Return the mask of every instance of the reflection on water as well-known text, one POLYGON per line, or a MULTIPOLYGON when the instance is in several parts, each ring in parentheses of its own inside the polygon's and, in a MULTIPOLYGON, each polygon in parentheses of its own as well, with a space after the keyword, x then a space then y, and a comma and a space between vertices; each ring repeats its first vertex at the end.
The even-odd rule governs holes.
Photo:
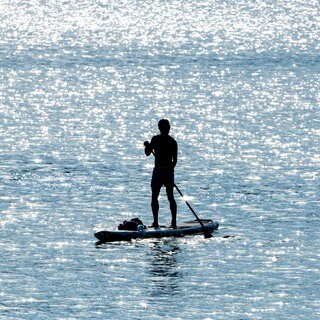
POLYGON ((147 268, 150 276, 151 290, 150 297, 156 297, 169 295, 172 296, 178 294, 180 290, 179 285, 181 282, 183 276, 180 270, 179 257, 180 250, 178 244, 173 240, 166 240, 162 242, 156 242, 152 243, 150 250, 149 259, 150 264, 147 268))

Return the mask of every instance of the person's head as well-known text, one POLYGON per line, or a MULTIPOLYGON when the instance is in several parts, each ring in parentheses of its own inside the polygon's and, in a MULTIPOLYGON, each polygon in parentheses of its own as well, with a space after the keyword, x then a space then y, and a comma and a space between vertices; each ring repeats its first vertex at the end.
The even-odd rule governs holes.
POLYGON ((166 119, 161 119, 158 123, 158 127, 162 135, 168 135, 170 130, 170 124, 168 120, 166 119))

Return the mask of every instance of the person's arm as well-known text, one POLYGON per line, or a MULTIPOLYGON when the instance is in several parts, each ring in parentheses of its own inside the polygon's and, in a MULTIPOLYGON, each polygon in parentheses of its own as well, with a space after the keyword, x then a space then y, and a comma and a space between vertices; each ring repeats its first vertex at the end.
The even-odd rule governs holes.
POLYGON ((147 157, 148 156, 152 153, 153 148, 152 141, 152 139, 150 144, 148 141, 145 141, 144 143, 145 149, 145 153, 147 157))
POLYGON ((173 148, 172 162, 173 168, 175 167, 177 163, 178 151, 178 146, 176 142, 175 141, 174 150, 173 148))

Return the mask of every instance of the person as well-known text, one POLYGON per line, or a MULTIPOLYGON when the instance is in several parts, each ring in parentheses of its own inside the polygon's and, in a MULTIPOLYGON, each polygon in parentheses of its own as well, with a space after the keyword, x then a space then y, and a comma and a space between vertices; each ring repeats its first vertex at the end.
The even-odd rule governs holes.
POLYGON ((175 183, 174 182, 174 169, 177 163, 178 146, 176 140, 169 135, 170 127, 170 122, 166 119, 161 119, 158 123, 158 127, 160 134, 152 137, 151 142, 145 141, 144 144, 146 157, 153 153, 155 157, 155 165, 153 171, 151 182, 152 198, 151 205, 153 216, 153 220, 152 227, 159 228, 158 219, 159 205, 158 198, 162 186, 166 186, 166 192, 170 207, 172 219, 171 222, 171 228, 177 229, 176 214, 177 216, 177 207, 173 191, 175 183))

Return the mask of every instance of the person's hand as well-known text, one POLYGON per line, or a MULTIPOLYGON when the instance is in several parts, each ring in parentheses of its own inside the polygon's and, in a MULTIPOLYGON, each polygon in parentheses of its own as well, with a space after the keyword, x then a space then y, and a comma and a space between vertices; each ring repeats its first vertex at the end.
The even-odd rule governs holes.
POLYGON ((144 144, 145 147, 148 147, 150 145, 149 141, 145 141, 144 144))

